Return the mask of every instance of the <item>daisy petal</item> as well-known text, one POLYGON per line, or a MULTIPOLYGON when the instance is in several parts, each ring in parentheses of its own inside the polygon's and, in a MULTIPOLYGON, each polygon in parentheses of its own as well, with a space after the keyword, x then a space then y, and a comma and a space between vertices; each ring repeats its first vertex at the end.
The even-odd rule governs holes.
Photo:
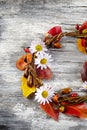
POLYGON ((52 101, 52 98, 54 94, 54 92, 51 88, 49 84, 45 84, 45 85, 37 89, 37 91, 35 95, 35 100, 36 100, 41 104, 43 104, 48 103, 52 101), (39 90, 39 91, 38 92, 38 90, 39 90))
POLYGON ((30 50, 32 54, 33 53, 37 52, 37 54, 40 54, 46 52, 44 51, 48 51, 47 50, 45 43, 42 41, 40 40, 42 39, 38 39, 33 41, 32 42, 30 46, 30 50))

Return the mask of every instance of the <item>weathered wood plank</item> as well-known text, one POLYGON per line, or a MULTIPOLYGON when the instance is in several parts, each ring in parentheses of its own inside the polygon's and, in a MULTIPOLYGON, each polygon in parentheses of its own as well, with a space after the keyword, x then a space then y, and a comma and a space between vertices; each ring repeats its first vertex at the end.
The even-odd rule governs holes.
MULTIPOLYGON (((45 113, 40 110, 38 104, 34 101, 25 99, 22 95, 20 88, 20 80, 22 73, 16 69, 15 64, 16 60, 24 53, 22 49, 23 46, 29 46, 30 42, 34 39, 38 37, 39 38, 43 38, 44 33, 52 26, 61 25, 64 31, 69 31, 73 29, 76 23, 81 23, 87 20, 87 0, 77 0, 79 1, 73 0, 53 0, 55 1, 49 0, 0 0, 0 130, 44 130, 42 129, 49 130, 86 130, 87 126, 87 121, 79 119, 74 117, 70 117, 62 114, 60 114, 59 121, 57 122, 47 117, 45 113)), ((81 86, 82 82, 80 76, 80 72, 82 67, 82 63, 87 59, 87 55, 82 54, 77 50, 76 43, 76 39, 74 38, 64 37, 62 41, 63 47, 61 50, 50 49, 49 53, 52 54, 55 63, 56 64, 52 63, 52 69, 54 76, 53 80, 47 81, 43 81, 46 82, 51 83, 55 90, 68 86, 73 87, 71 88, 77 89, 81 86)))

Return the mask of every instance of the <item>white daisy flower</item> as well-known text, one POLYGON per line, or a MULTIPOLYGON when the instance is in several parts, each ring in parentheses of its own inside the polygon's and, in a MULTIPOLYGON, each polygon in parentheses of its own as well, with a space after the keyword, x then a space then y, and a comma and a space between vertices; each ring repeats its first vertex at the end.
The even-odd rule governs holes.
POLYGON ((41 42, 41 39, 36 40, 32 41, 32 42, 29 49, 30 49, 31 53, 37 52, 37 54, 40 53, 45 53, 43 52, 47 51, 47 49, 45 44, 42 40, 41 42))
POLYGON ((82 88, 80 89, 87 90, 87 81, 84 81, 82 85, 82 88))
POLYGON ((35 100, 36 100, 41 104, 49 103, 48 104, 50 103, 48 102, 52 102, 52 97, 54 96, 54 92, 52 88, 51 88, 49 84, 45 84, 45 85, 39 88, 37 88, 37 92, 35 94, 35 100))
POLYGON ((46 53, 42 54, 38 54, 36 59, 35 57, 35 65, 37 65, 37 68, 41 67, 41 69, 46 69, 46 68, 51 66, 51 63, 50 62, 54 60, 52 58, 51 60, 51 55, 50 55, 46 53))

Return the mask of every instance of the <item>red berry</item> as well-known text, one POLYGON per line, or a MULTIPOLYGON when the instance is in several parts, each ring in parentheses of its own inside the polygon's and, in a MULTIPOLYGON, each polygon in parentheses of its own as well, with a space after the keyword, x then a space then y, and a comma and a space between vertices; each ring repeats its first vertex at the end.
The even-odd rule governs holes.
POLYGON ((76 31, 77 30, 79 30, 79 25, 77 23, 75 26, 76 31))
POLYGON ((73 93, 72 92, 71 97, 77 97, 79 95, 77 93, 73 93))
POLYGON ((82 33, 82 30, 87 29, 87 21, 85 21, 79 28, 80 33, 82 33))

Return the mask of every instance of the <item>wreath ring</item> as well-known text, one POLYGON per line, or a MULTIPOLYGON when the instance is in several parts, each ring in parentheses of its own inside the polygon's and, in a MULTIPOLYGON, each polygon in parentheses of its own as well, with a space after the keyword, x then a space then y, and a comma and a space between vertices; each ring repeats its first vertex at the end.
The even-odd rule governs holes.
POLYGON ((58 48, 58 49, 62 48, 62 44, 60 42, 63 36, 68 36, 77 38, 77 46, 78 50, 85 54, 87 54, 87 21, 86 21, 81 25, 76 24, 75 26, 75 30, 72 32, 62 32, 62 30, 61 26, 56 26, 50 29, 45 35, 43 39, 44 40, 39 39, 33 40, 30 46, 31 47, 24 47, 25 54, 20 57, 16 62, 16 67, 20 70, 24 72, 24 73, 21 80, 22 81, 21 88, 22 92, 24 97, 29 98, 35 97, 35 100, 39 103, 41 108, 51 117, 55 120, 57 121, 59 116, 59 112, 61 112, 65 114, 76 116, 80 118, 87 118, 87 93, 86 95, 87 89, 87 62, 83 63, 83 67, 81 73, 81 78, 83 82, 82 86, 83 87, 78 90, 78 94, 77 92, 73 92, 72 88, 67 88, 61 89, 58 91, 54 91, 50 84, 45 84, 43 83, 43 79, 47 80, 52 79, 53 75, 51 70, 50 67, 51 64, 50 64, 53 60, 51 56, 48 52, 48 50, 50 47, 54 48, 58 48), (84 96, 80 95, 79 96, 79 91, 84 92, 85 92, 85 95, 84 96))

